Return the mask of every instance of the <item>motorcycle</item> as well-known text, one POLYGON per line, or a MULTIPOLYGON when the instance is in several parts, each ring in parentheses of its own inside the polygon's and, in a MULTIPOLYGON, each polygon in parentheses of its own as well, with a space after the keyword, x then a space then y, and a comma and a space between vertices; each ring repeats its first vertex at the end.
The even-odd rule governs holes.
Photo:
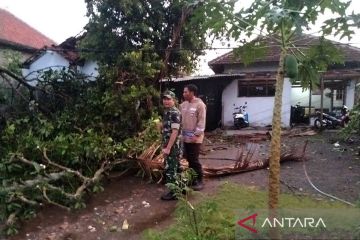
POLYGON ((233 117, 234 126, 237 130, 238 129, 250 126, 249 125, 249 121, 248 114, 245 110, 247 107, 247 102, 245 102, 245 104, 241 106, 237 107, 234 108, 233 117))
POLYGON ((297 124, 308 123, 309 123, 309 117, 305 115, 305 107, 303 107, 299 104, 301 103, 299 101, 295 106, 291 106, 290 122, 290 126, 293 127, 297 124))
POLYGON ((323 113, 322 122, 321 121, 321 114, 318 110, 317 113, 318 117, 315 119, 314 126, 317 129, 323 129, 325 128, 330 129, 334 129, 338 127, 345 127, 345 125, 349 122, 350 118, 349 117, 349 113, 348 108, 344 105, 341 111, 341 116, 340 118, 333 116, 330 114, 323 113))

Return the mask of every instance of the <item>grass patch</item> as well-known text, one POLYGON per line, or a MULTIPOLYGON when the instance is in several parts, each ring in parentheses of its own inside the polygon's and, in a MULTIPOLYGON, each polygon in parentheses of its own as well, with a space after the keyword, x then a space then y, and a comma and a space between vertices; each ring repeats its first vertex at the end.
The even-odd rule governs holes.
MULTIPOLYGON (((196 221, 195 223, 191 211, 185 202, 179 201, 175 214, 176 223, 171 226, 166 230, 160 231, 149 230, 145 232, 144 239, 149 240, 180 240, 184 239, 191 240, 199 240, 236 239, 235 234, 236 223, 239 217, 237 210, 242 209, 267 209, 267 192, 250 187, 245 187, 230 183, 224 183, 219 190, 214 196, 206 198, 200 195, 200 201, 195 205, 196 211, 196 221), (197 230, 199 234, 196 234, 197 230)), ((280 199, 280 208, 315 209, 339 209, 354 209, 358 210, 358 208, 352 208, 338 202, 331 202, 326 200, 320 201, 307 197, 301 197, 290 194, 281 194, 280 199)))

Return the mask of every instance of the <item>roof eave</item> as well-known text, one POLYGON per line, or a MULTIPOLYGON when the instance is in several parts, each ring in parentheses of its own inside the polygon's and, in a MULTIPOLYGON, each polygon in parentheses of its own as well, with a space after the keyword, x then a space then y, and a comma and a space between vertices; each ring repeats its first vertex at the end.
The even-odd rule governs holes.
POLYGON ((6 46, 15 50, 16 50, 29 53, 33 53, 37 51, 39 49, 29 46, 23 45, 18 43, 12 42, 2 39, 0 39, 0 45, 6 46))
POLYGON ((33 53, 33 55, 32 55, 23 62, 22 65, 23 68, 29 68, 31 64, 38 60, 41 57, 46 53, 47 49, 46 47, 41 49, 40 49, 33 53))

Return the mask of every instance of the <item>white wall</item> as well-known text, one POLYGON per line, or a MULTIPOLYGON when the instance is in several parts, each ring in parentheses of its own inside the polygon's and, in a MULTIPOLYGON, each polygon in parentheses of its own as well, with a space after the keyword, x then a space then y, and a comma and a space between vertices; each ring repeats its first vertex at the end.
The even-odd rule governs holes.
MULTIPOLYGON (((223 113, 222 119, 224 126, 233 126, 233 118, 232 114, 234 111, 234 104, 237 106, 242 105, 247 102, 247 110, 249 117, 250 126, 262 126, 271 125, 272 121, 274 102, 274 97, 238 97, 238 80, 234 80, 224 89, 222 97, 223 113)), ((283 103, 282 108, 282 126, 287 127, 290 123, 291 91, 291 85, 290 81, 286 78, 284 82, 284 89, 282 99, 283 103)))
POLYGON ((285 78, 284 83, 282 101, 282 125, 287 127, 290 126, 290 122, 291 104, 291 91, 292 85, 289 78, 285 78))
POLYGON ((345 105, 350 109, 352 109, 355 103, 355 95, 356 81, 354 80, 350 80, 352 81, 349 81, 346 87, 346 94, 345 105))
MULTIPOLYGON (((68 68, 70 62, 61 55, 56 52, 48 50, 44 54, 33 62, 29 67, 29 69, 22 69, 22 73, 24 77, 28 80, 35 79, 40 75, 42 71, 45 71, 50 69, 57 70, 61 70, 63 67, 68 68)), ((77 70, 81 73, 88 77, 89 80, 95 80, 99 74, 98 69, 98 64, 94 61, 86 61, 83 67, 79 67, 78 65, 77 70)), ((31 81, 29 84, 36 85, 37 81, 31 81)))
MULTIPOLYGON (((47 50, 45 54, 44 54, 33 62, 29 67, 29 69, 23 69, 22 72, 23 76, 28 80, 36 79, 41 73, 42 69, 44 71, 51 69, 50 68, 54 70, 59 70, 63 68, 61 67, 69 67, 69 61, 59 54, 53 51, 47 50), (44 69, 47 68, 49 69, 44 69)), ((32 81, 28 83, 32 84, 30 85, 36 85, 37 81, 32 81)))
MULTIPOLYGON (((291 104, 295 106, 298 102, 301 106, 309 106, 309 90, 307 90, 303 92, 301 87, 294 87, 290 90, 292 91, 291 97, 292 95, 291 104)), ((326 108, 330 109, 331 103, 331 98, 327 97, 326 94, 331 93, 330 89, 324 89, 323 107, 326 108)), ((311 99, 312 107, 319 108, 320 108, 321 102, 321 95, 312 95, 311 99)), ((334 107, 338 106, 342 106, 342 101, 338 101, 334 99, 334 107)))
POLYGON ((86 61, 83 67, 80 68, 81 73, 88 77, 89 80, 95 80, 99 75, 98 68, 99 68, 98 64, 94 61, 86 61))
MULTIPOLYGON (((301 106, 309 106, 309 90, 307 90, 303 92, 301 87, 293 87, 291 90, 291 104, 294 105, 298 103, 299 101, 301 106)), ((354 80, 350 80, 352 81, 349 81, 347 86, 345 95, 346 95, 345 101, 345 105, 350 109, 353 107, 355 99, 354 100, 355 94, 355 87, 356 81, 354 80)), ((323 105, 325 109, 330 109, 331 105, 331 98, 327 96, 326 95, 332 91, 328 88, 327 87, 324 91, 323 105)), ((312 95, 311 102, 312 107, 319 108, 320 108, 321 102, 321 95, 317 94, 319 95, 312 95)), ((343 100, 336 100, 336 95, 334 91, 333 102, 333 106, 336 107, 341 107, 343 104, 343 100)))

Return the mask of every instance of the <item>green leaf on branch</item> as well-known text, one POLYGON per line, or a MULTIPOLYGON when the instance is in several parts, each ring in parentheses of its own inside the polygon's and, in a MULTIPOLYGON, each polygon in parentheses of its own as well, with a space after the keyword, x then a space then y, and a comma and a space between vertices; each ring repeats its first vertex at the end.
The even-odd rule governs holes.
POLYGON ((36 172, 40 172, 42 168, 40 165, 41 164, 37 164, 39 163, 33 161, 32 163, 36 171, 36 172))

